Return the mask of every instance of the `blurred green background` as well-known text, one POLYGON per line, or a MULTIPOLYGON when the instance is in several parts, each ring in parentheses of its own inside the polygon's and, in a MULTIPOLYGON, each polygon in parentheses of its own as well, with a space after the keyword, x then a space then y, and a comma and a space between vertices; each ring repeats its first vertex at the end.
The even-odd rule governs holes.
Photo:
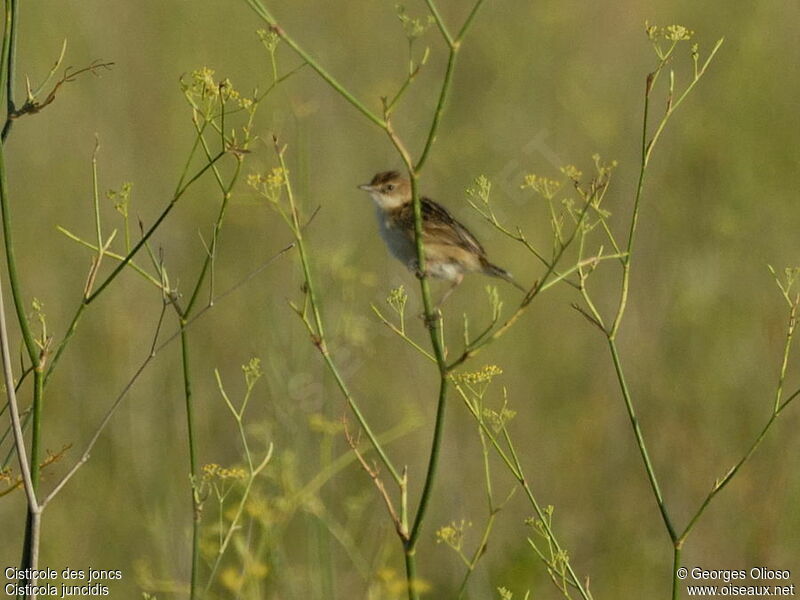
MULTIPOLYGON (((709 72, 670 123, 648 174, 628 312, 619 341, 641 422, 667 503, 682 526, 714 483, 739 459, 770 414, 787 313, 767 267, 798 264, 798 80, 800 8, 796 2, 590 2, 546 0, 538 2, 487 2, 464 46, 440 134, 423 178, 423 189, 472 227, 496 261, 530 283, 542 269, 480 220, 465 203, 464 190, 479 173, 492 178, 497 211, 544 247, 550 234, 543 210, 519 185, 528 171, 555 177, 562 164, 574 163, 589 172, 593 152, 620 162, 606 202, 620 233, 629 213, 636 182, 644 80, 654 63, 643 22, 694 28, 702 54, 722 35, 727 39, 709 72)), ((192 139, 191 118, 178 86, 178 77, 206 65, 244 92, 270 82, 269 58, 254 31, 264 26, 243 2, 85 0, 71 3, 22 3, 18 74, 40 81, 68 38, 66 64, 80 67, 97 58, 116 62, 113 71, 64 85, 51 107, 17 122, 5 151, 24 294, 43 302, 50 330, 60 337, 81 296, 90 255, 56 231, 57 224, 91 238, 91 158, 97 132, 101 191, 133 181, 133 214, 150 224, 171 196, 192 139)), ((201 463, 237 464, 242 456, 235 426, 217 391, 212 370, 217 367, 234 397, 242 390, 240 365, 257 355, 266 369, 248 414, 255 449, 273 441, 276 455, 245 524, 217 591, 232 598, 240 553, 257 558, 244 598, 392 598, 391 581, 403 574, 398 541, 368 477, 352 462, 296 507, 285 499, 348 449, 340 432, 330 436, 313 424, 315 414, 336 421, 346 409, 287 299, 299 299, 301 276, 291 253, 204 316, 191 330, 201 463)), ((590 575, 596 598, 668 596, 672 550, 648 486, 602 337, 568 306, 576 299, 568 288, 541 296, 513 331, 471 364, 500 364, 516 418, 511 426, 534 490, 543 503, 556 505, 555 525, 578 573, 590 575)), ((424 473, 435 407, 435 371, 381 325, 371 311, 399 283, 413 292, 408 306, 413 335, 425 341, 415 279, 381 247, 370 201, 354 188, 378 171, 401 166, 385 137, 305 67, 268 98, 259 110, 256 131, 268 140, 273 131, 289 144, 290 167, 306 211, 322 208, 307 232, 332 342, 347 380, 376 431, 402 426, 407 433, 389 446, 396 463, 408 465, 415 502, 424 473)), ((186 597, 191 517, 179 345, 161 352, 115 416, 89 462, 45 513, 41 565, 123 569, 124 580, 111 586, 113 597, 137 597, 142 589, 163 598, 186 597)), ((43 439, 51 451, 72 444, 64 459, 44 472, 46 487, 76 459, 105 411, 148 351, 160 306, 159 293, 129 272, 89 310, 47 393, 43 439)), ((684 549, 684 563, 705 568, 800 568, 800 488, 798 414, 791 407, 750 462, 712 505, 684 549)), ((283 27, 373 109, 402 81, 408 54, 393 2, 274 2, 268 4, 283 27)), ((454 396, 448 415, 443 466, 419 551, 420 573, 432 586, 428 598, 449 598, 464 573, 458 557, 434 538, 435 529, 452 521, 472 521, 466 548, 474 548, 487 511, 476 427, 454 396)), ((526 542, 522 522, 532 512, 518 493, 502 513, 471 586, 471 598, 493 598, 498 585, 542 599, 560 597, 526 542)), ((286 227, 241 181, 223 229, 216 286, 223 291, 290 241, 286 227)), ((209 232, 220 196, 209 177, 187 194, 155 237, 172 278, 188 288, 204 258, 198 231, 209 232)), ((431 59, 398 112, 396 126, 418 152, 438 91, 445 50, 434 28, 417 44, 431 46, 431 59)), ((24 497, 17 493, 0 498, 0 566, 18 564, 23 529, 24 497)), ((488 319, 483 278, 474 276, 448 302, 448 336, 457 351, 460 314, 488 319)), ((244 173, 272 167, 270 148, 257 145, 244 173)), ((460 23, 468 7, 453 0, 440 2, 447 22, 460 23)), ((283 71, 299 63, 284 45, 277 53, 283 71)), ((495 463, 498 496, 514 484, 495 463)), ((110 201, 104 203, 106 230, 120 225, 110 201)), ((508 311, 519 292, 500 283, 508 311)), ((424 3, 407 1, 410 15, 424 15, 424 3)), ((216 513, 210 500, 203 518, 210 528, 216 513)), ((793 360, 787 390, 800 385, 793 360)), ((687 63, 683 55, 675 67, 685 78, 687 63)))

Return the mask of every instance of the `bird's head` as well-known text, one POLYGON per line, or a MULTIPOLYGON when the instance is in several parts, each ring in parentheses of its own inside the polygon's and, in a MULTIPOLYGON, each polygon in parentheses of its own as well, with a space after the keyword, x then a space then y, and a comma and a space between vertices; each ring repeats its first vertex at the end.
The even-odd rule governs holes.
POLYGON ((376 174, 373 178, 370 183, 358 186, 362 190, 367 191, 377 206, 386 211, 392 210, 400 207, 411 201, 412 194, 410 182, 396 171, 387 171, 376 174))

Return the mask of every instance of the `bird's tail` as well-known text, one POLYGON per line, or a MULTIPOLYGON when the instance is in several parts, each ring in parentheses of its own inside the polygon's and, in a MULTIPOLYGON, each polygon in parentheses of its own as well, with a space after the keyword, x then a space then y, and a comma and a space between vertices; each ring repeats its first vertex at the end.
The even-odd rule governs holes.
POLYGON ((482 263, 484 273, 488 275, 502 279, 510 283, 520 290, 526 293, 530 291, 517 282, 509 272, 502 268, 489 262, 488 260, 483 260, 482 263))

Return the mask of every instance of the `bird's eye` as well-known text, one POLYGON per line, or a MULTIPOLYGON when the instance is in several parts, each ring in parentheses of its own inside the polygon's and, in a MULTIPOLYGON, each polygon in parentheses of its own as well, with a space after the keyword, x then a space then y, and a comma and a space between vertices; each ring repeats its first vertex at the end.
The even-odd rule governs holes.
POLYGON ((393 191, 395 188, 395 184, 391 184, 391 183, 386 185, 386 190, 389 191, 393 191))

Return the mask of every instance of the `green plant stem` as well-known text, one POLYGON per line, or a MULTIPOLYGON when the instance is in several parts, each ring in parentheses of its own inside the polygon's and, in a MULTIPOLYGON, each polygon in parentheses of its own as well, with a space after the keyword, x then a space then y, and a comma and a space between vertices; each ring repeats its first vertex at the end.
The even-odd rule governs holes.
MULTIPOLYGON (((530 487, 523 471, 522 466, 508 431, 504 426, 503 431, 506 444, 513 460, 514 466, 512 472, 515 476, 522 487, 530 503, 543 525, 548 536, 549 542, 550 540, 559 554, 563 554, 563 550, 555 537, 551 528, 550 521, 536 499, 530 487)), ((576 587, 584 600, 591 600, 591 594, 584 588, 568 560, 565 564, 567 570, 572 580, 572 584, 576 587)))
POLYGON ((404 551, 404 556, 406 571, 406 579, 407 581, 409 598, 414 599, 418 598, 418 592, 416 558, 416 549, 406 547, 404 551))
MULTIPOLYGON (((226 153, 221 151, 187 181, 188 161, 172 199, 153 225, 142 237, 135 247, 121 260, 119 264, 95 291, 84 298, 76 311, 64 337, 58 346, 52 360, 42 375, 41 389, 49 380, 67 345, 76 331, 78 323, 85 309, 111 282, 133 258, 167 216, 177 202, 189 188, 196 181, 226 153)), ((4 238, 9 275, 15 307, 28 354, 35 369, 45 360, 47 356, 40 356, 31 332, 29 322, 19 293, 14 290, 19 288, 9 218, 3 148, 0 144, 0 209, 2 210, 4 238)), ((40 429, 41 410, 33 409, 32 418, 34 431, 40 429)), ((30 455, 38 457, 39 449, 32 446, 30 455)), ((36 396, 32 405, 41 407, 41 393, 37 404, 36 396)), ((33 441, 38 442, 38 435, 33 435, 33 441)), ((192 154, 198 143, 196 139, 192 154)))
POLYGON ((797 323, 797 314, 798 304, 800 300, 799 296, 796 302, 790 302, 790 310, 787 328, 786 338, 776 391, 773 413, 777 413, 780 411, 784 385, 788 365, 792 342, 797 323))
MULTIPOLYGON (((43 404, 43 372, 37 367, 34 371, 34 391, 32 407, 32 423, 30 465, 30 475, 34 492, 38 495, 41 465, 41 431, 43 404)), ((34 568, 38 561, 39 537, 43 505, 32 507, 29 503, 26 519, 26 524, 23 545, 23 568, 34 568)))
POLYGON ((370 110, 331 75, 298 44, 277 22, 260 0, 246 0, 249 6, 269 25, 270 29, 274 32, 320 76, 329 85, 369 120, 380 127, 385 127, 384 121, 370 110))
POLYGON ((661 70, 667 65, 672 49, 667 54, 661 61, 655 71, 648 75, 645 88, 640 155, 640 166, 633 210, 630 223, 625 257, 622 260, 623 269, 619 305, 610 332, 612 338, 616 337, 627 304, 630 276, 630 266, 638 221, 646 171, 654 148, 672 115, 693 89, 705 72, 724 41, 724 38, 718 40, 700 69, 696 72, 693 79, 679 97, 673 101, 674 84, 671 80, 666 112, 656 127, 652 137, 648 140, 648 123, 651 93, 661 70))
POLYGON ((192 550, 190 588, 190 599, 195 600, 198 587, 199 566, 200 518, 200 500, 197 488, 197 464, 191 378, 189 359, 189 345, 185 320, 181 319, 180 330, 181 352, 187 425, 187 435, 188 439, 191 501, 193 509, 192 530, 192 550))
POLYGON ((437 136, 439 127, 446 103, 448 98, 454 72, 459 45, 452 44, 449 51, 448 60, 436 108, 434 112, 433 119, 421 154, 418 160, 414 166, 414 172, 418 174, 427 161, 429 154, 437 136))
POLYGON ((62 340, 59 344, 49 364, 44 377, 44 384, 46 385, 49 381, 68 343, 77 330, 77 327, 81 317, 87 305, 82 299, 62 340))
POLYGON ((6 100, 7 110, 6 119, 0 137, 0 143, 4 143, 10 133, 13 122, 13 116, 16 110, 14 99, 14 86, 16 63, 16 54, 18 23, 18 0, 6 0, 6 27, 8 43, 8 47, 6 54, 7 58, 4 62, 5 68, 4 73, 6 93, 6 100))
POLYGON ((552 278, 557 272, 557 265, 566 251, 573 241, 591 204, 587 203, 583 208, 579 216, 576 230, 561 245, 559 250, 550 263, 545 273, 524 297, 516 311, 497 328, 493 331, 487 330, 470 343, 459 356, 446 366, 447 371, 451 372, 477 354, 481 349, 505 334, 516 322, 539 294, 560 282, 583 266, 590 264, 598 260, 616 258, 616 254, 603 257, 594 257, 581 261, 552 278))
MULTIPOLYGON (((593 321, 606 335, 616 374, 646 473, 664 523, 674 547, 673 582, 673 600, 678 598, 678 581, 676 572, 680 562, 680 550, 689 533, 715 495, 726 485, 737 471, 749 458, 758 446, 777 416, 788 357, 788 351, 794 329, 794 313, 796 304, 792 309, 786 347, 777 390, 775 408, 767 424, 740 462, 726 474, 722 481, 717 482, 680 536, 673 525, 668 511, 644 440, 625 377, 616 343, 616 339, 628 302, 633 247, 635 242, 645 178, 653 150, 674 111, 685 99, 705 72, 722 43, 720 38, 699 70, 695 67, 694 78, 676 100, 674 96, 674 77, 670 74, 669 90, 666 110, 648 141, 648 127, 651 93, 662 70, 667 64, 676 43, 663 55, 659 54, 661 60, 656 69, 647 76, 645 87, 640 148, 639 172, 624 257, 621 257, 622 273, 618 306, 611 327, 606 331, 602 318, 589 297, 583 284, 586 279, 581 272, 581 291, 593 314, 593 321)), ((617 249, 613 236, 608 235, 617 249)))
MULTIPOLYGON (((488 545, 489 538, 493 529, 494 523, 500 511, 511 497, 516 488, 512 488, 511 492, 504 503, 496 507, 494 501, 489 458, 489 449, 486 440, 486 435, 479 425, 478 432, 481 445, 484 471, 484 478, 486 485, 487 504, 489 515, 480 541, 475 550, 471 559, 465 561, 467 568, 458 591, 458 599, 463 598, 467 590, 467 584, 476 567, 478 562, 484 554, 488 545)), ((480 399, 482 402, 482 395, 480 399)))
POLYGON ((485 0, 477 0, 470 12, 461 29, 460 29, 455 42, 457 44, 461 42, 473 23, 475 18, 483 4, 484 4, 485 0))
MULTIPOLYGON (((515 479, 523 489, 530 504, 541 521, 550 541, 560 555, 563 551, 553 531, 545 513, 536 499, 528 482, 510 436, 506 427, 502 429, 508 452, 504 450, 494 431, 485 421, 480 409, 469 397, 460 384, 456 383, 455 387, 468 410, 473 417, 501 460, 515 479)), ((567 561, 567 569, 571 578, 571 585, 577 589, 584 600, 592 600, 591 593, 585 588, 569 563, 567 561)))
POLYGON ((633 248, 639 215, 639 211, 649 157, 647 138, 647 129, 650 95, 652 84, 652 74, 648 79, 646 88, 643 115, 641 146, 641 159, 636 190, 634 200, 634 204, 630 222, 626 251, 626 255, 621 260, 623 269, 619 302, 617 311, 608 336, 610 340, 614 340, 616 336, 622 320, 627 304, 629 289, 631 257, 631 252, 633 248))
POLYGON ((425 482, 407 545, 408 549, 414 550, 418 541, 422 525, 432 493, 433 486, 436 478, 444 427, 448 384, 448 378, 446 374, 441 377, 437 410, 432 443, 425 482))
MULTIPOLYGON (((206 256, 189 300, 184 310, 184 318, 188 318, 196 302, 208 271, 213 262, 220 233, 233 188, 241 172, 243 161, 241 157, 237 156, 236 166, 227 186, 224 183, 216 164, 212 167, 212 171, 223 196, 219 211, 213 227, 211 244, 206 256)), ((202 129, 198 129, 198 135, 207 159, 211 162, 213 155, 202 133, 202 129)))
POLYGON ((19 13, 18 0, 6 0, 5 27, 6 33, 3 38, 3 46, 2 77, 3 84, 6 94, 6 118, 0 138, 0 143, 4 143, 11 132, 11 127, 14 122, 13 116, 16 109, 14 102, 14 84, 16 77, 17 49, 17 32, 19 28, 19 13))
POLYGON ((675 542, 678 538, 667 509, 643 436, 629 390, 615 341, 613 338, 609 337, 608 342, 616 374, 636 440, 637 445, 647 473, 648 479, 664 523, 672 542, 675 542))
POLYGON ((458 36, 454 39, 449 32, 433 0, 425 0, 449 48, 448 61, 432 123, 422 153, 414 168, 415 172, 419 172, 426 162, 432 146, 435 141, 441 119, 446 103, 451 85, 457 54, 463 39, 473 23, 476 16, 485 0, 478 0, 473 6, 467 18, 459 31, 458 36))
POLYGON ((476 567, 479 560, 485 552, 492 529, 497 516, 497 512, 491 511, 480 541, 473 555, 472 559, 467 562, 467 570, 458 589, 458 599, 463 598, 466 591, 468 582, 476 567))
POLYGON ((782 392, 794 334, 797 322, 798 300, 790 304, 790 309, 786 337, 776 390, 775 404, 768 420, 741 459, 727 472, 723 478, 717 481, 711 490, 676 541, 677 545, 682 545, 703 513, 714 498, 732 479, 739 470, 752 456, 762 442, 782 411, 797 394, 793 394, 781 405, 782 392))
MULTIPOLYGON (((44 509, 88 460, 93 449, 114 414, 135 383, 158 353, 180 336, 185 335, 188 328, 215 304, 240 288, 277 259, 291 249, 293 245, 288 245, 247 276, 214 298, 214 302, 196 313, 194 317, 182 325, 181 329, 158 345, 158 339, 167 304, 163 305, 149 353, 107 411, 80 457, 41 502, 37 502, 30 475, 21 425, 15 399, 9 402, 15 441, 18 451, 18 458, 22 463, 21 470, 30 508, 27 527, 31 532, 31 536, 26 536, 25 557, 30 556, 34 569, 38 558, 38 550, 41 515, 44 509)), ((3 342, 3 357, 6 377, 13 379, 7 348, 6 330, 2 300, 2 290, 0 286, 0 336, 3 342)))
MULTIPOLYGON (((23 431, 19 415, 13 371, 11 364, 11 353, 9 348, 7 323, 5 317, 5 308, 2 285, 0 280, 0 352, 2 356, 3 373, 15 448, 27 501, 26 533, 23 548, 23 555, 22 564, 35 568, 38 561, 38 538, 41 508, 38 502, 36 490, 27 455, 23 431)), ((0 156, 3 148, 0 147, 0 156)))
MULTIPOLYGON (((392 129, 391 122, 387 121, 386 131, 406 166, 411 185, 415 240, 418 270, 420 274, 420 287, 424 310, 424 316, 429 332, 433 353, 439 373, 439 391, 435 424, 424 485, 408 539, 403 540, 406 560, 408 589, 409 600, 418 600, 418 592, 414 576, 416 569, 415 561, 416 547, 436 479, 441 446, 443 439, 447 401, 448 369, 441 334, 441 317, 434 314, 425 263, 425 256, 422 233, 422 220, 421 199, 418 190, 418 167, 414 166, 405 145, 392 129)), ((452 75, 448 74, 440 96, 438 112, 442 109, 452 75)), ((438 117, 434 119, 426 148, 427 152, 435 139, 434 129, 438 124, 438 117)), ((455 56, 451 50, 451 59, 455 56)))
MULTIPOLYGON (((42 509, 49 503, 88 460, 94 447, 116 411, 129 392, 150 363, 162 350, 181 336, 181 328, 160 343, 158 341, 167 305, 163 303, 153 340, 147 356, 128 381, 109 408, 89 441, 80 457, 75 463, 53 488, 44 500, 39 504, 42 509)), ((214 298, 214 302, 199 311, 183 325, 184 332, 217 303, 235 292, 294 246, 290 245, 281 250, 248 275, 214 298)))
POLYGON ((448 45, 452 47, 454 43, 454 40, 442 18, 440 13, 434 2, 431 0, 426 0, 426 4, 427 4, 441 33, 448 45))
POLYGON ((11 215, 9 205, 6 169, 5 168, 4 149, 0 143, 0 211, 2 218, 2 222, 6 262, 12 298, 23 339, 30 361, 35 365, 39 362, 38 350, 30 326, 28 316, 25 311, 25 307, 18 274, 11 222, 11 215))
POLYGON ((711 490, 689 522, 677 541, 682 544, 686 539, 701 516, 714 498, 732 479, 741 468, 751 457, 760 445, 780 413, 773 412, 765 425, 756 437, 744 455, 725 475, 721 480, 717 481, 711 490))
MULTIPOLYGON (((10 133, 15 106, 14 101, 14 87, 18 22, 18 0, 5 0, 5 19, 2 52, 0 56, 0 88, 5 88, 7 113, 0 139, 0 208, 8 274, 15 310, 25 346, 35 374, 34 394, 32 410, 34 432, 31 443, 30 465, 21 469, 26 480, 26 494, 28 502, 22 565, 34 569, 38 566, 39 537, 41 521, 41 509, 36 498, 39 479, 39 461, 42 401, 42 377, 41 366, 43 358, 39 356, 25 311, 17 271, 12 232, 4 151, 4 143, 10 133)), ((9 401, 15 433, 15 445, 20 462, 25 460, 25 444, 16 409, 16 399, 10 390, 9 401)), ((6 323, 2 315, 2 330, 6 386, 12 391, 14 386, 10 363, 5 362, 8 357, 6 323)), ((22 582, 36 584, 36 578, 22 582)), ((4 310, 0 301, 0 310, 4 310)))
POLYGON ((203 595, 207 594, 215 578, 224 555, 235 533, 240 528, 239 524, 250 496, 253 484, 258 476, 270 462, 274 446, 270 444, 264 459, 258 465, 254 464, 253 457, 249 447, 243 419, 243 415, 253 388, 249 385, 244 399, 238 411, 233 405, 224 389, 219 372, 215 370, 215 374, 219 390, 233 417, 236 422, 239 435, 244 451, 248 469, 248 477, 240 498, 233 518, 227 528, 218 548, 203 595))
POLYGON ((34 490, 38 492, 38 488, 40 472, 41 458, 40 454, 41 450, 41 426, 43 405, 43 373, 38 369, 34 371, 34 391, 32 409, 31 455, 30 453, 31 469, 31 474, 34 490))
MULTIPOLYGON (((196 125, 197 136, 216 181, 223 195, 218 214, 214 224, 211 244, 207 252, 189 300, 184 309, 180 310, 174 305, 179 314, 181 337, 181 352, 184 383, 190 468, 190 486, 193 518, 192 523, 192 536, 190 590, 190 600, 195 600, 198 596, 199 587, 201 504, 198 487, 198 476, 191 382, 191 373, 189 361, 189 344, 186 328, 188 321, 195 306, 207 274, 212 267, 216 249, 217 241, 220 233, 233 188, 241 171, 243 160, 238 155, 235 169, 227 186, 223 180, 207 142, 203 134, 205 127, 196 125)), ((236 520, 232 526, 211 571, 206 589, 206 593, 213 580, 225 549, 243 508, 244 499, 236 520)), ((252 464, 251 465, 251 477, 248 483, 246 493, 248 494, 253 481, 252 464)), ((237 416, 237 421, 241 430, 241 417, 237 416)), ((225 140, 223 136, 222 144, 224 153, 225 140)), ((246 439, 241 431, 246 448, 246 439)), ((213 273, 212 275, 212 295, 213 293, 213 273)))
MULTIPOLYGON (((99 248, 96 244, 86 241, 63 227, 57 225, 56 229, 70 239, 87 248, 95 252, 100 252, 99 248)), ((162 282, 155 278, 137 263, 131 260, 127 263, 134 271, 156 287, 162 289, 162 282)), ((120 254, 107 249, 104 249, 103 256, 117 261, 121 261, 125 260, 125 255, 120 254)), ((130 252, 130 244, 126 243, 126 252, 130 252)))
POLYGON ((177 203, 189 188, 196 181, 221 158, 227 153, 222 151, 216 155, 176 191, 166 208, 162 212, 133 248, 105 279, 96 290, 88 295, 85 300, 85 304, 89 304, 97 298, 105 289, 128 264, 136 254, 142 248, 172 210, 177 203))
POLYGON ((674 544, 673 559, 672 582, 672 600, 678 600, 680 596, 679 585, 680 580, 678 577, 677 572, 681 565, 681 544, 674 544))
MULTIPOLYGON (((439 373, 439 391, 435 423, 426 476, 417 510, 408 539, 403 540, 406 560, 408 591, 409 600, 418 600, 418 592, 415 580, 411 575, 416 572, 415 560, 416 548, 422 525, 434 487, 444 430, 447 394, 448 372, 445 353, 442 341, 442 317, 435 314, 426 270, 422 228, 422 215, 421 200, 418 188, 418 173, 401 139, 397 136, 392 128, 391 123, 387 120, 386 131, 405 164, 410 179, 414 217, 415 246, 425 321, 429 332, 433 353, 439 373)), ((443 107, 443 100, 449 83, 445 83, 439 104, 443 107)), ((425 148, 430 146, 435 138, 432 130, 425 148)), ((435 117, 433 127, 439 122, 435 117)))
MULTIPOLYGON (((0 144, 0 213, 2 223, 7 269, 12 298, 25 347, 30 361, 36 370, 32 411, 33 434, 31 442, 30 469, 33 491, 38 490, 41 422, 42 416, 42 385, 41 358, 30 328, 30 324, 25 310, 17 268, 14 247, 8 196, 8 191, 3 144, 0 144)), ((40 529, 40 512, 38 508, 32 509, 29 502, 23 547, 23 568, 27 567, 31 568, 38 562, 38 536, 40 529)), ((10 52, 9 29, 11 23, 7 4, 7 13, 6 32, 4 39, 2 61, 4 77, 8 76, 7 71, 8 57, 10 52)), ((21 449, 17 444, 17 453, 21 449)))
POLYGON ((199 144, 205 126, 198 131, 198 135, 195 139, 172 199, 155 224, 132 250, 126 246, 128 254, 124 256, 104 250, 99 227, 99 214, 96 166, 96 148, 93 157, 93 178, 95 223, 98 239, 97 247, 60 228, 65 235, 98 252, 120 261, 119 267, 114 270, 95 293, 82 299, 75 313, 44 374, 44 386, 48 383, 54 371, 68 344, 76 332, 78 324, 84 311, 90 302, 129 264, 138 272, 161 289, 161 283, 155 280, 133 262, 134 255, 154 232, 157 227, 164 219, 177 201, 187 190, 209 167, 213 166, 216 172, 216 162, 224 153, 213 156, 208 156, 208 164, 185 183, 191 161, 199 144))

